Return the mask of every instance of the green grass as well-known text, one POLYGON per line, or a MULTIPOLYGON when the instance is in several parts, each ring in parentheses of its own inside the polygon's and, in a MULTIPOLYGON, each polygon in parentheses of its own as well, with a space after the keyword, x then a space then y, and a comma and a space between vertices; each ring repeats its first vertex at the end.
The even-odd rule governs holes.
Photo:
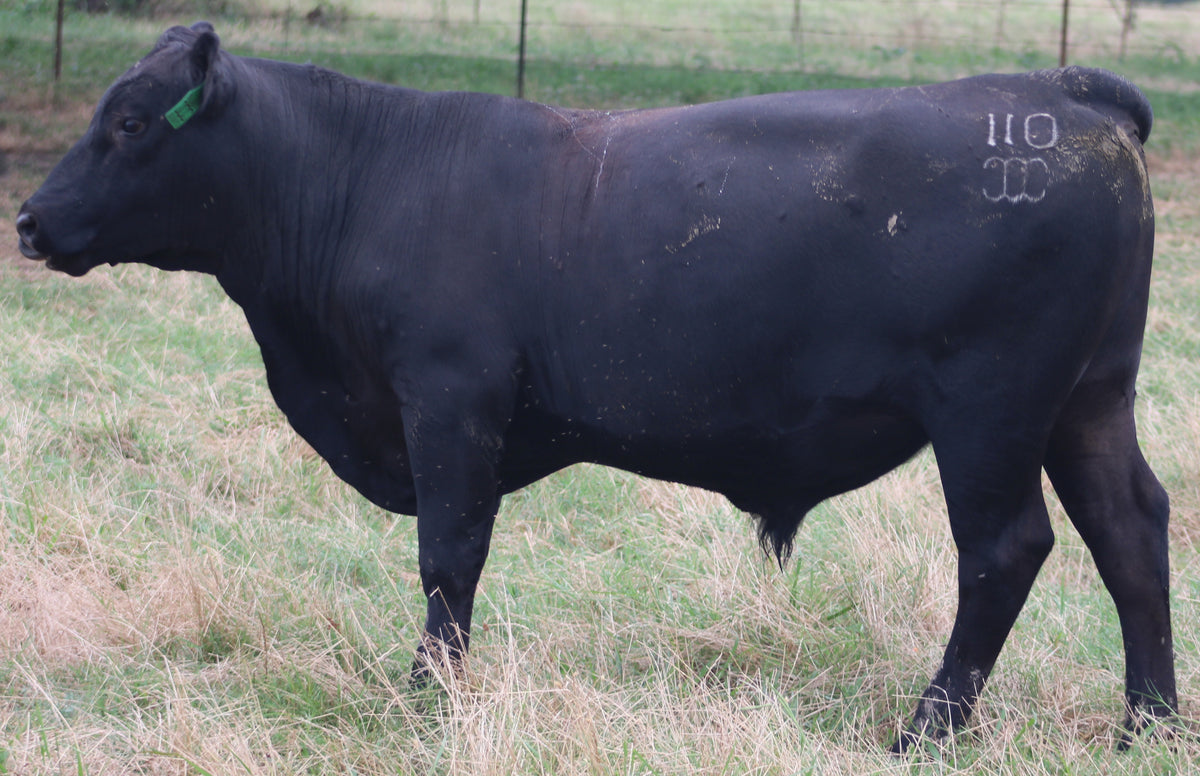
MULTIPOLYGON (((236 307, 208 279, 135 267, 98 270, 76 282, 16 257, 11 217, 91 113, 86 105, 157 36, 163 22, 73 16, 65 80, 50 86, 46 15, 0 2, 0 143, 10 166, 0 190, 0 773, 422 774, 1185 773, 1200 767, 1197 739, 1146 739, 1127 754, 1114 753, 1123 671, 1116 615, 1086 551, 1060 511, 1053 510, 1058 542, 1008 643, 969 730, 923 760, 895 761, 881 753, 936 666, 954 614, 955 562, 935 467, 927 454, 874 485, 817 507, 801 531, 794 560, 784 570, 760 554, 751 521, 715 496, 596 467, 573 467, 506 499, 480 592, 471 658, 441 692, 413 693, 406 678, 423 615, 413 521, 376 510, 337 480, 287 426, 265 388, 258 352, 236 307)), ((1171 82, 1193 77, 1194 59, 1127 59, 1122 70, 1147 85, 1158 114, 1150 161, 1159 217, 1157 268, 1140 385, 1139 425, 1147 456, 1171 493, 1176 650, 1185 725, 1196 728, 1200 606, 1200 174, 1195 158, 1200 100, 1171 82)), ((1045 52, 809 50, 805 73, 774 49, 756 53, 741 45, 654 41, 597 33, 594 41, 540 41, 528 88, 537 99, 573 105, 661 105, 790 88, 850 87, 988 70, 995 63, 1047 65, 1045 52)), ((302 27, 226 19, 218 27, 229 46, 426 88, 467 88, 512 93, 509 43, 451 24, 436 36, 302 27)), ((636 12, 638 3, 556 5, 562 21, 636 12)), ((410 7, 426 16, 443 6, 428 2, 410 7)), ((452 21, 470 6, 446 3, 452 21)))

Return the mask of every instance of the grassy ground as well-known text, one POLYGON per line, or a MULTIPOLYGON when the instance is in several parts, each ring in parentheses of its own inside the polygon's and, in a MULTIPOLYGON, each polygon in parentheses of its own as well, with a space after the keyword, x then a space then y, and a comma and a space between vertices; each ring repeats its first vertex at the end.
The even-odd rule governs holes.
MULTIPOLYGON (((9 159, 0 190, 0 774, 392 774, 1183 773, 1200 768, 1200 745, 1194 737, 1143 741, 1129 753, 1113 753, 1124 669, 1115 614, 1084 547, 1059 511, 1054 516, 1059 541, 997 666, 970 730, 921 760, 894 761, 881 753, 936 666, 953 617, 955 564, 935 469, 926 455, 871 486, 818 507, 802 530, 796 558, 783 571, 759 554, 750 521, 714 496, 594 467, 574 467, 507 499, 482 585, 471 659, 442 693, 414 694, 405 685, 412 647, 423 617, 412 519, 383 514, 342 485, 289 429, 266 392, 259 357, 237 308, 208 279, 131 267, 98 270, 79 281, 55 275, 17 257, 11 218, 91 112, 88 105, 131 55, 77 44, 66 82, 52 91, 41 65, 45 43, 22 32, 2 6, 0 144, 9 159)), ((1197 99, 1147 70, 1159 119, 1150 151, 1159 218, 1157 267, 1140 389, 1140 430, 1147 456, 1171 493, 1176 643, 1184 725, 1197 729, 1200 659, 1200 165, 1196 160, 1197 99)), ((532 71, 535 96, 571 104, 628 105, 686 101, 799 85, 855 85, 877 78, 868 66, 809 73, 541 62, 532 71)), ((322 53, 322 63, 416 86, 510 89, 511 63, 487 56, 363 55, 345 42, 322 53)), ((162 24, 98 22, 93 34, 146 48, 162 24)), ((274 32, 232 25, 227 40, 248 47, 274 32)), ((317 59, 290 31, 292 55, 317 59)), ((318 31, 315 48, 347 33, 318 31)))

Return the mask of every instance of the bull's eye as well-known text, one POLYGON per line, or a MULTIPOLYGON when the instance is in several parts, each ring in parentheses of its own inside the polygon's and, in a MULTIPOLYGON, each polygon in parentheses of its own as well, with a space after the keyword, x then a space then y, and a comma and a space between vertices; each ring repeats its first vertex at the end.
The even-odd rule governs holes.
POLYGON ((128 136, 134 136, 140 134, 145 128, 145 123, 139 119, 133 118, 125 118, 121 124, 121 129, 122 133, 128 136))

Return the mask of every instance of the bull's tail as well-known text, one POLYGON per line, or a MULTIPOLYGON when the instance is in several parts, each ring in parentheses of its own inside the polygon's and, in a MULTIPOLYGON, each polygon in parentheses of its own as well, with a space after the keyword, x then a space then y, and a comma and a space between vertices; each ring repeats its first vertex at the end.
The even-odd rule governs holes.
POLYGON ((1060 71, 1055 71, 1064 89, 1075 99, 1109 115, 1143 146, 1149 137, 1153 120, 1153 112, 1148 100, 1138 87, 1123 77, 1109 71, 1072 66, 1060 71))

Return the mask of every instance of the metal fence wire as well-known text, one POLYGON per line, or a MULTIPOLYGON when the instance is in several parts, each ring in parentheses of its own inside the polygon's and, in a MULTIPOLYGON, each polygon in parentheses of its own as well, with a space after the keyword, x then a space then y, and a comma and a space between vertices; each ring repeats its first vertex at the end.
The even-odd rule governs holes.
POLYGON ((774 70, 802 70, 931 76, 1053 65, 1061 62, 1108 65, 1132 58, 1185 63, 1200 53, 1200 1, 1076 0, 740 0, 509 0, 503 3, 468 0, 358 0, 358 5, 341 7, 324 0, 292 0, 282 15, 284 37, 298 41, 312 26, 361 28, 363 45, 386 41, 389 48, 398 40, 411 52, 518 58, 519 46, 530 59, 589 65, 639 64, 774 70))
POLYGON ((513 62, 515 74, 526 60, 582 66, 637 65, 814 72, 930 79, 1076 63, 1123 69, 1121 62, 1153 62, 1179 89, 1197 89, 1200 81, 1200 0, 763 0, 384 0, 81 0, 91 2, 146 4, 151 12, 159 5, 193 19, 233 3, 256 24, 242 46, 264 54, 351 45, 358 54, 423 54, 493 58, 513 62))
MULTIPOLYGON (((323 0, 299 1, 288 6, 291 16, 320 24, 384 24, 391 21, 430 31, 436 39, 467 26, 508 29, 506 37, 516 42, 523 9, 531 40, 540 40, 554 50, 556 42, 580 33, 601 39, 624 36, 640 41, 652 37, 684 44, 718 40, 740 40, 749 45, 787 43, 801 57, 806 47, 862 45, 885 47, 1033 48, 1057 50, 1065 26, 1070 50, 1082 53, 1157 55, 1164 47, 1187 52, 1200 23, 1200 3, 1184 0, 1154 2, 1123 0, 749 0, 738 2, 696 2, 692 0, 532 0, 485 4, 480 0, 385 0, 340 8, 323 0)), ((531 56, 538 53, 537 45, 530 45, 531 56)))

